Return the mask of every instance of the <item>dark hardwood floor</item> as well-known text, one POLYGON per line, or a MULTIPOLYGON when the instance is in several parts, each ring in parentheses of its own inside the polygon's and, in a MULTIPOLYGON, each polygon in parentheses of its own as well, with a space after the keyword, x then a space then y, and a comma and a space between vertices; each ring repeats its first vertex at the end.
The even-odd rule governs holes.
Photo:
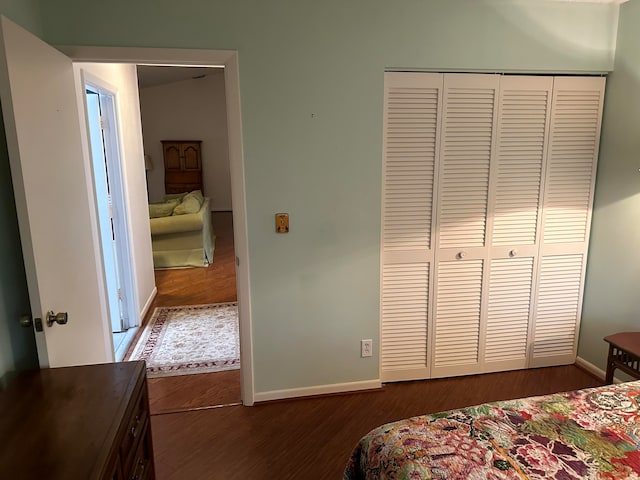
POLYGON ((283 480, 290 479, 319 480, 340 478, 350 452, 360 437, 378 425, 408 417, 492 401, 536 395, 600 385, 600 381, 575 366, 565 366, 446 379, 388 384, 378 391, 267 403, 249 407, 240 406, 151 416, 157 479, 164 480, 202 479, 283 480))
MULTIPOLYGON (((575 366, 567 366, 445 379, 389 384, 376 391, 265 403, 250 408, 239 405, 214 408, 210 406, 233 404, 240 401, 240 371, 149 379, 152 432, 157 479, 162 480, 211 479, 273 480, 300 479, 309 480, 340 479, 349 454, 361 436, 380 424, 408 417, 503 399, 515 398, 600 385, 600 381, 575 366)), ((207 268, 156 271, 158 294, 150 310, 164 306, 236 301, 233 239, 230 214, 213 214, 216 237, 215 262, 207 268)))
MULTIPOLYGON (((213 229, 216 235, 214 257, 214 262, 205 268, 192 268, 155 270, 155 276, 158 292, 144 320, 145 325, 156 307, 232 302, 237 300, 235 272, 235 259, 232 216, 232 212, 212 212, 213 229)), ((202 374, 148 379, 149 394, 151 414, 156 414, 240 403, 241 399, 239 370, 202 374)), ((135 340, 127 353, 130 354, 135 344, 135 340)))

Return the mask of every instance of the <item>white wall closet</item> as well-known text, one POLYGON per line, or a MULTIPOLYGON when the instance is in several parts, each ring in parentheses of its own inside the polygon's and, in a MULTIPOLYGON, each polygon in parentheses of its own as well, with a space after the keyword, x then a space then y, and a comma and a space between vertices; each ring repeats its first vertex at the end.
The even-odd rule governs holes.
POLYGON ((574 363, 576 353, 605 83, 603 77, 567 77, 475 74, 385 73, 381 276, 381 366, 383 382, 430 378, 574 363))

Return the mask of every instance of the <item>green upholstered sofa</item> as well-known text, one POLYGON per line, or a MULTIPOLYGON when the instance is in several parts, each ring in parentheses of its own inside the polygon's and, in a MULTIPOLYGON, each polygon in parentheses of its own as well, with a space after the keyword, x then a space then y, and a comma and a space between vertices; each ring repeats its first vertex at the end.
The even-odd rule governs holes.
POLYGON ((150 219, 154 268, 193 267, 205 267, 213 262, 214 244, 215 237, 211 223, 210 200, 205 197, 200 209, 197 213, 164 216, 150 219))

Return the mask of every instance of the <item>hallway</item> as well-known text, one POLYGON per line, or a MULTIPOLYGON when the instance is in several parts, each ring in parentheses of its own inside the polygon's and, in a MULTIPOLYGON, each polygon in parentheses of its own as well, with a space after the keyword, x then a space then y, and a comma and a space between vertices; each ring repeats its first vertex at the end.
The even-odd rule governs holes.
MULTIPOLYGON (((158 292, 144 320, 145 325, 156 307, 232 302, 237 300, 233 235, 233 221, 231 212, 212 212, 213 229, 216 236, 215 243, 214 262, 205 268, 193 268, 154 270, 158 292)), ((150 406, 152 415, 213 407, 240 403, 240 369, 220 372, 148 379, 150 406)), ((133 350, 134 342, 128 354, 133 350)))

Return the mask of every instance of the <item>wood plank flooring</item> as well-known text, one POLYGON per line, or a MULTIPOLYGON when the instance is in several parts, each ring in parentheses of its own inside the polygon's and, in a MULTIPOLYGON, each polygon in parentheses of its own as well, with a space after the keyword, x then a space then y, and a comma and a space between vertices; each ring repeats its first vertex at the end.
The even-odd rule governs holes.
MULTIPOLYGON (((361 436, 380 424, 412 416, 497 400, 535 395, 599 385, 600 381, 574 366, 567 366, 447 379, 389 384, 377 391, 257 404, 253 407, 234 406, 206 409, 200 408, 240 402, 239 371, 150 379, 149 384, 156 471, 158 480, 209 479, 273 480, 300 479, 309 480, 340 479, 349 453, 361 436)), ((156 271, 156 277, 159 293, 151 307, 221 302, 236 301, 235 274, 231 214, 216 214, 212 216, 217 237, 214 263, 207 268, 156 271)))
MULTIPOLYGON (((214 262, 205 268, 166 269, 154 271, 158 292, 144 321, 146 323, 156 307, 232 302, 237 300, 232 212, 212 212, 213 229, 216 235, 214 257, 214 262)), ((156 414, 221 405, 236 404, 241 401, 240 384, 240 370, 148 379, 151 415, 156 414)), ((128 353, 133 351, 134 341, 128 353)))
POLYGON ((349 454, 359 438, 378 425, 408 417, 492 401, 536 395, 601 385, 600 381, 575 366, 565 366, 437 380, 388 384, 383 389, 369 392, 266 403, 251 407, 237 406, 206 410, 151 416, 157 478, 163 480, 204 479, 280 480, 293 479, 317 480, 340 479, 349 454))

